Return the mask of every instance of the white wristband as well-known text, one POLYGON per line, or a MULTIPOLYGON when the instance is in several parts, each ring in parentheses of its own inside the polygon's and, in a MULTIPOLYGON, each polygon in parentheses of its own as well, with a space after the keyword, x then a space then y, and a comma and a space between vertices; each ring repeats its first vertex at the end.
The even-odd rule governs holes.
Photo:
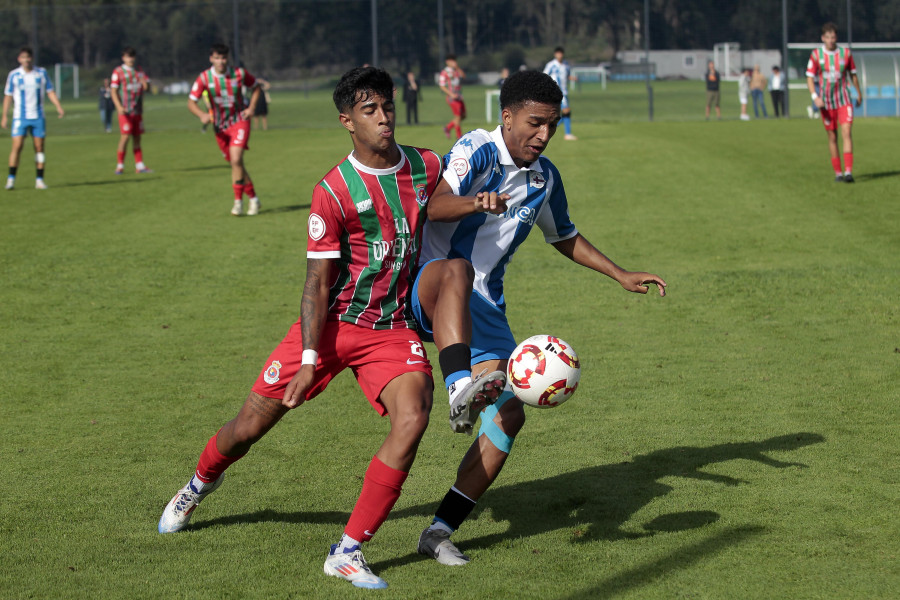
POLYGON ((301 365, 305 365, 309 364, 312 365, 316 365, 318 360, 318 355, 317 350, 307 349, 302 351, 301 365))
POLYGON ((811 94, 811 98, 813 101, 815 100, 819 97, 818 94, 814 93, 811 94))

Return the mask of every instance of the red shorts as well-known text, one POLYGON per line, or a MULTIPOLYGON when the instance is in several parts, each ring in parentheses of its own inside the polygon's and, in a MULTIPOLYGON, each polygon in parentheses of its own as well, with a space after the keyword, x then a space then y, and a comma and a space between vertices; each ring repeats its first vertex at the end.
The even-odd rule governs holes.
MULTIPOLYGON (((336 375, 347 368, 351 369, 367 399, 381 416, 387 415, 387 410, 380 400, 380 395, 385 386, 397 376, 411 372, 423 372, 433 379, 431 366, 416 330, 403 329, 389 330, 374 330, 345 322, 327 321, 321 336, 318 350, 319 356, 312 385, 307 393, 307 401, 322 392, 336 375)), ((252 387, 252 391, 262 396, 281 400, 289 382, 301 366, 302 342, 301 322, 297 321, 290 329, 287 335, 270 356, 264 369, 252 387)))
POLYGON ((826 131, 836 131, 838 124, 847 124, 853 122, 853 108, 852 104, 847 104, 834 109, 820 109, 821 117, 826 131))
POLYGON ((464 101, 462 99, 456 100, 450 100, 449 97, 447 101, 450 107, 453 114, 462 118, 466 118, 466 109, 464 101))
POLYGON ((140 135, 144 133, 141 114, 119 114, 118 118, 120 129, 120 133, 124 135, 140 135))
POLYGON ((240 147, 246 150, 249 149, 250 125, 250 120, 246 121, 238 121, 225 130, 216 132, 216 140, 226 160, 230 160, 230 155, 229 146, 235 146, 240 147))

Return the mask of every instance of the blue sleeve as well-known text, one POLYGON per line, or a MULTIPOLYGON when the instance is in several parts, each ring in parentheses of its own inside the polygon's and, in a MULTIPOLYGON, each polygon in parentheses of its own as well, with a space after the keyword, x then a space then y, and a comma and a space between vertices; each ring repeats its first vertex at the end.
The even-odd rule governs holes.
POLYGON ((483 175, 492 169, 496 161, 496 149, 489 139, 475 131, 467 134, 457 141, 449 153, 443 158, 444 172, 443 177, 450 185, 454 193, 461 196, 465 196, 482 191, 473 189, 476 182, 483 180, 483 175))
POLYGON ((45 69, 41 69, 44 81, 46 82, 45 91, 46 92, 54 91, 53 83, 51 79, 48 75, 45 69))
POLYGON ((548 161, 543 164, 546 173, 550 175, 548 183, 551 187, 549 196, 546 202, 539 212, 536 223, 543 233, 546 243, 553 243, 571 238, 578 233, 576 228, 569 215, 568 204, 562 180, 558 170, 548 161))

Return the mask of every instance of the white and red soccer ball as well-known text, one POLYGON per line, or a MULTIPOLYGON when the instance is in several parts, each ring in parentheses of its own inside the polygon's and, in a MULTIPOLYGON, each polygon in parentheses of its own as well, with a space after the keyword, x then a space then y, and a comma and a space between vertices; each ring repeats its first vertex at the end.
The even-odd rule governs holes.
POLYGON ((519 344, 513 352, 508 362, 507 370, 508 382, 514 394, 524 403, 539 408, 552 408, 570 399, 577 388, 580 377, 580 364, 576 353, 568 343, 554 336, 546 335, 537 335, 528 338, 519 344))

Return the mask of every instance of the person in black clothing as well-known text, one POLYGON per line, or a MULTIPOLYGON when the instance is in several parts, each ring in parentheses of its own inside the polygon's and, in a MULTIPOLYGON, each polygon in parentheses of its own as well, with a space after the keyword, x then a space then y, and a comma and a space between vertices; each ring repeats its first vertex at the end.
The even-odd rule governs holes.
POLYGON ((116 112, 115 106, 111 97, 110 80, 108 78, 104 79, 102 87, 99 88, 99 99, 98 106, 100 113, 101 120, 107 133, 111 132, 112 117, 116 112))
POLYGON ((707 95, 707 101, 705 113, 706 120, 710 118, 710 110, 713 105, 715 107, 717 118, 721 119, 720 98, 720 75, 716 69, 713 61, 708 61, 708 70, 705 76, 707 95))
POLYGON ((406 114, 407 124, 412 124, 413 120, 418 125, 418 103, 421 91, 420 86, 413 72, 409 71, 406 76, 406 81, 404 82, 403 95, 403 100, 406 105, 406 114))

